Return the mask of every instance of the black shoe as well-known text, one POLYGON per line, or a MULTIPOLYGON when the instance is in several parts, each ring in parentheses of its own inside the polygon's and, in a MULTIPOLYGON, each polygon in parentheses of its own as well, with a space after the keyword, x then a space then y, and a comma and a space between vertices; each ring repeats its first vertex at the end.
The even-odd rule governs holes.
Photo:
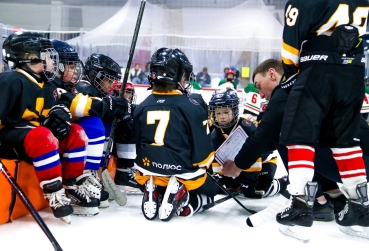
POLYGON ((315 195, 317 190, 317 182, 308 182, 305 188, 305 195, 292 195, 290 201, 290 205, 282 212, 277 214, 276 218, 277 222, 283 225, 292 226, 296 226, 311 227, 313 223, 313 207, 315 199, 315 195))
POLYGON ((343 191, 347 199, 346 204, 343 210, 337 214, 335 216, 336 223, 342 226, 354 226, 369 227, 369 204, 367 190, 367 183, 365 182, 357 185, 356 191, 359 197, 358 199, 353 199, 349 198, 348 194, 343 191))
POLYGON ((315 201, 313 208, 313 219, 316 221, 326 221, 324 222, 333 221, 334 219, 334 211, 332 203, 328 200, 327 200, 325 204, 321 204, 317 201, 315 201))

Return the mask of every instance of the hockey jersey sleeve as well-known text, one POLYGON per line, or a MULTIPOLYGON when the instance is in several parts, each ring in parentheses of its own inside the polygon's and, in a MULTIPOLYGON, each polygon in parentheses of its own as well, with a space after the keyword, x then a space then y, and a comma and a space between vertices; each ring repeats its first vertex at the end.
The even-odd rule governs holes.
MULTIPOLYGON (((191 162, 193 166, 197 166, 201 168, 209 168, 214 158, 214 148, 212 143, 211 136, 208 124, 207 113, 201 110, 196 120, 188 120, 191 124, 189 128, 191 132, 192 138, 192 151, 191 155, 192 159, 191 162)), ((199 109, 203 108, 198 107, 199 109)))
POLYGON ((300 48, 303 41, 306 37, 308 33, 310 24, 309 21, 311 17, 308 15, 308 11, 304 5, 305 1, 295 0, 291 0, 286 3, 284 14, 285 12, 285 22, 284 24, 281 57, 283 66, 284 74, 284 78, 281 80, 284 81, 293 75, 298 72, 299 62, 300 48))
POLYGON ((69 92, 65 92, 60 95, 60 102, 64 104, 69 107, 71 112, 72 116, 77 117, 93 116, 97 116, 101 118, 109 120, 113 120, 114 117, 112 116, 109 108, 109 104, 102 99, 97 97, 92 97, 88 95, 81 93, 76 94, 69 92))

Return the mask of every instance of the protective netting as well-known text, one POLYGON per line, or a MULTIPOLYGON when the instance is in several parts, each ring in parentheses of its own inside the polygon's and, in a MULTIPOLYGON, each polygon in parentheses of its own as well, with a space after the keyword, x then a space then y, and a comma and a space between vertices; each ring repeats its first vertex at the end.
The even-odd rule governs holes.
MULTIPOLYGON (((193 65, 195 72, 201 71, 203 66, 207 66, 210 73, 222 73, 224 67, 232 65, 239 66, 248 66, 252 69, 263 60, 271 57, 278 58, 281 47, 282 26, 262 0, 248 0, 241 4, 228 9, 218 8, 193 8, 171 9, 163 6, 146 3, 136 47, 135 56, 132 62, 137 62, 143 65, 150 59, 150 55, 161 47, 178 48, 184 51, 193 65)), ((96 28, 79 36, 66 41, 76 47, 81 57, 85 58, 93 52, 103 53, 109 55, 123 66, 126 65, 133 34, 141 1, 129 0, 115 15, 96 28)))

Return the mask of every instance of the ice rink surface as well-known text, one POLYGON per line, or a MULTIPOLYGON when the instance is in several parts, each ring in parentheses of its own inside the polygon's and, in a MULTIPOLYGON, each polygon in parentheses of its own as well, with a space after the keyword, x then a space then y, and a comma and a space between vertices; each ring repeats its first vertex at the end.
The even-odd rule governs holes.
MULTIPOLYGON (((232 251, 249 250, 307 251, 318 250, 357 250, 364 248, 369 248, 369 241, 348 236, 340 232, 335 222, 314 222, 311 233, 311 240, 306 244, 279 234, 278 225, 275 221, 266 223, 256 228, 247 227, 245 220, 249 214, 235 202, 231 199, 206 211, 189 218, 175 217, 170 222, 163 222, 158 219, 150 222, 144 218, 141 211, 141 204, 142 196, 130 195, 126 205, 122 207, 115 202, 111 202, 110 207, 105 209, 100 209, 100 213, 94 217, 82 217, 72 216, 72 223, 69 225, 53 217, 50 209, 45 209, 39 212, 41 216, 64 251, 110 251, 117 250, 170 251, 185 250, 189 251, 205 250, 209 251, 222 250, 232 251)), ((18 251, 41 251, 54 250, 51 244, 30 214, 9 223, 0 225, 0 251, 14 250, 18 251)), ((238 196, 237 198, 247 207, 251 209, 260 210, 266 207, 277 198, 275 197, 259 200, 251 200, 238 196)), ((285 170, 278 168, 276 176, 280 177, 285 170)), ((221 194, 217 198, 222 198, 221 194)))

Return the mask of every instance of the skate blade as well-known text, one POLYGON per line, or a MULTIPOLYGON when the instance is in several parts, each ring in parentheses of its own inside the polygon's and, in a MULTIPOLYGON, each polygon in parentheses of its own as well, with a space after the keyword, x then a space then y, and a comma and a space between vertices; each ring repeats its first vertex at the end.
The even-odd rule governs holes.
POLYGON ((291 226, 279 224, 279 231, 286 236, 289 237, 293 238, 304 243, 308 243, 310 241, 310 237, 311 227, 293 226, 291 226))
POLYGON ((137 188, 126 186, 117 185, 117 186, 121 191, 127 195, 143 195, 143 192, 138 188, 137 188))
POLYGON ((349 226, 347 227, 343 226, 339 226, 339 230, 344 233, 350 236, 359 238, 363 238, 369 240, 369 227, 353 226, 349 226))
POLYGON ((96 215, 100 212, 99 211, 98 207, 81 207, 77 205, 72 205, 73 209, 74 210, 73 215, 87 217, 95 216, 96 215))
POLYGON ((70 215, 67 216, 58 218, 60 219, 60 220, 68 224, 71 224, 71 219, 70 215))
POLYGON ((110 205, 109 201, 107 200, 103 201, 100 201, 99 209, 100 208, 108 208, 110 205))

